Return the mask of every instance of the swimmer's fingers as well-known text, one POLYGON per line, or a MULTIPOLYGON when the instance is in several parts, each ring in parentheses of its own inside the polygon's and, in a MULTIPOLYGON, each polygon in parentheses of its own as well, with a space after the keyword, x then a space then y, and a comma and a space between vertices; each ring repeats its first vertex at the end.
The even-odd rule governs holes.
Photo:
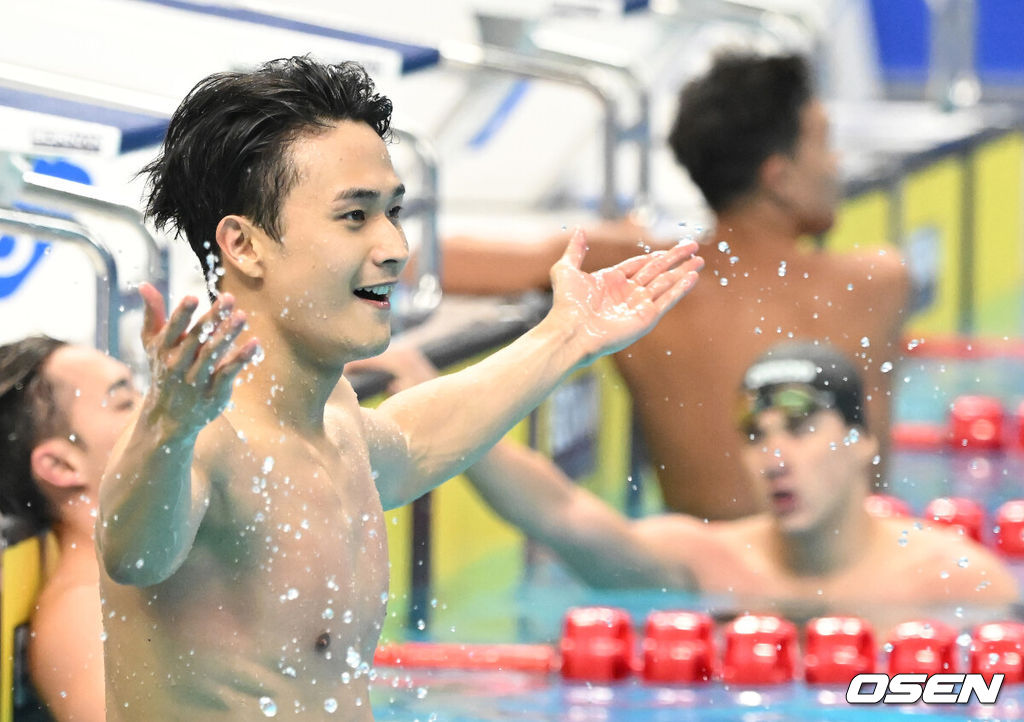
POLYGON ((681 265, 659 275, 645 287, 652 300, 657 300, 666 292, 671 290, 681 281, 688 281, 687 290, 696 283, 699 272, 703 266, 703 258, 696 256, 689 259, 681 265))
POLYGON ((166 323, 164 300, 157 289, 151 284, 144 282, 137 289, 143 302, 144 312, 144 319, 141 336, 145 348, 149 348, 156 336, 164 327, 166 323))
POLYGON ((183 377, 188 374, 196 361, 199 350, 209 341, 230 315, 233 308, 234 300, 230 294, 225 293, 220 296, 206 313, 198 319, 189 331, 178 338, 176 344, 168 361, 168 365, 174 372, 183 377))
POLYGON ((648 262, 642 265, 631 278, 636 284, 647 285, 664 273, 677 268, 693 256, 697 249, 697 245, 692 242, 683 242, 664 252, 647 255, 648 262))
POLYGON ((221 320, 205 342, 200 343, 195 360, 184 376, 186 382, 195 386, 200 389, 207 389, 219 361, 228 351, 245 326, 246 317, 244 311, 236 311, 221 320))
POLYGON ((582 228, 577 227, 574 231, 559 262, 570 266, 576 269, 580 269, 587 250, 586 236, 582 228))
POLYGON ((220 405, 225 404, 230 397, 233 383, 239 373, 260 351, 259 339, 251 338, 239 348, 231 348, 223 357, 220 363, 214 370, 210 383, 210 392, 220 405))
POLYGON ((656 317, 659 318, 675 305, 683 296, 687 295, 697 282, 699 277, 696 270, 687 270, 681 276, 677 277, 673 283, 653 298, 652 303, 656 313, 656 317))
POLYGON ((198 305, 198 299, 193 296, 188 296, 182 300, 172 313, 167 322, 156 336, 152 339, 152 348, 155 353, 164 356, 174 348, 187 328, 198 305))

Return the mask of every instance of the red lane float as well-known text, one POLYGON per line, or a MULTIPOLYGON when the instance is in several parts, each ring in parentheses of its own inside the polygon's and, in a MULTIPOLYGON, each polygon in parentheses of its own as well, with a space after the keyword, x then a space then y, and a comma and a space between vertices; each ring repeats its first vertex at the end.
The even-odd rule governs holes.
POLYGON ((671 683, 708 682, 715 674, 715 658, 714 625, 710 616, 698 612, 682 611, 654 611, 647 617, 643 643, 643 678, 648 682, 671 683))
POLYGON ((909 621, 898 625, 890 635, 889 640, 891 647, 889 658, 889 674, 912 673, 936 674, 956 672, 956 642, 957 632, 951 627, 939 621, 909 621))
POLYGON ((979 543, 982 541, 982 528, 984 523, 985 513, 982 507, 974 500, 962 497, 940 497, 929 502, 924 509, 923 517, 927 520, 960 529, 963 533, 979 543))
POLYGON ((1024 557, 1024 500, 1010 500, 1001 505, 996 511, 993 530, 996 542, 996 547, 1002 554, 1012 557, 1024 557))
POLYGON ((912 516, 912 512, 908 504, 903 500, 893 496, 881 494, 872 494, 866 498, 864 504, 865 508, 869 514, 875 517, 885 518, 894 517, 908 517, 912 516))
POLYGON ((1002 448, 1004 444, 1003 430, 1004 424, 1004 413, 1002 402, 996 398, 987 396, 968 395, 958 397, 954 400, 950 414, 951 436, 952 447, 976 450, 997 450, 1002 448))
POLYGON ((565 679, 598 682, 609 682, 624 679, 634 671, 634 634, 631 619, 626 611, 609 607, 571 608, 567 613, 560 648, 562 660, 562 675, 565 679))
POLYGON ((823 617, 810 620, 806 626, 806 637, 804 661, 805 680, 813 684, 828 684, 847 683, 857 674, 875 672, 877 652, 872 626, 864 620, 854 617, 823 617))
POLYGON ((973 631, 970 652, 970 672, 984 674, 987 683, 991 683, 992 675, 996 673, 1004 674, 1004 683, 1019 683, 1024 681, 1024 624, 1017 622, 1002 622, 978 625, 973 631))
MULTIPOLYGON (((561 660, 555 647, 539 644, 465 644, 414 642, 381 646, 375 657, 376 665, 409 668, 514 671, 548 675, 561 669, 563 677, 573 681, 608 683, 622 680, 632 672, 642 672, 644 681, 654 684, 702 684, 718 676, 714 623, 705 613, 685 611, 651 612, 645 626, 643 669, 633 663, 633 632, 626 611, 604 607, 569 610, 565 624, 573 639, 558 646, 569 655, 561 660)), ((721 679, 729 685, 765 685, 787 683, 796 677, 798 662, 796 628, 790 621, 771 615, 741 615, 724 627, 725 646, 721 663, 721 679)), ((804 677, 809 684, 845 684, 856 675, 879 670, 879 655, 870 623, 855 617, 822 617, 808 621, 803 659, 804 677)), ((888 634, 888 674, 957 672, 957 630, 939 621, 916 620, 900 624, 888 634)), ((1004 683, 1024 683, 1024 622, 995 622, 976 626, 971 633, 969 670, 987 676, 1004 673, 1004 683)))
POLYGON ((725 646, 722 670, 723 681, 728 684, 781 684, 795 679, 797 666, 797 638, 796 627, 789 621, 774 615, 748 615, 735 618, 727 627, 725 633, 725 646))
POLYGON ((383 666, 394 666, 423 669, 496 670, 546 674, 558 670, 559 664, 556 652, 551 646, 540 644, 468 644, 421 642, 408 643, 380 645, 375 654, 375 664, 383 666))

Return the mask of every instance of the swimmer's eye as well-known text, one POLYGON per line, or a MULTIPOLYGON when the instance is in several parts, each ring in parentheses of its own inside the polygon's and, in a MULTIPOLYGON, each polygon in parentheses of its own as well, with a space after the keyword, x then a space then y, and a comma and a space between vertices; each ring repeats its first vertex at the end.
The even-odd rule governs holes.
POLYGON ((813 425, 811 416, 800 415, 788 417, 786 421, 787 432, 791 435, 796 436, 801 436, 815 431, 815 426, 813 425))
POLYGON ((340 216, 341 220, 358 222, 362 222, 366 220, 366 215, 364 210, 358 209, 360 210, 353 210, 345 213, 340 216))

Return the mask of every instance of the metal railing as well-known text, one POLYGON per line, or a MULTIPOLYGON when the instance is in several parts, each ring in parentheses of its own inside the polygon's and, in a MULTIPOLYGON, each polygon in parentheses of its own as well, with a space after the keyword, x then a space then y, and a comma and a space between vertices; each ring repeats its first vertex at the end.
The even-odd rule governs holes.
POLYGON ((71 244, 82 249, 92 264, 96 281, 96 315, 95 346, 115 358, 119 356, 119 319, 121 300, 115 259, 109 248, 86 228, 75 222, 42 214, 0 207, 0 232, 23 235, 27 234, 36 239, 59 244, 71 244))

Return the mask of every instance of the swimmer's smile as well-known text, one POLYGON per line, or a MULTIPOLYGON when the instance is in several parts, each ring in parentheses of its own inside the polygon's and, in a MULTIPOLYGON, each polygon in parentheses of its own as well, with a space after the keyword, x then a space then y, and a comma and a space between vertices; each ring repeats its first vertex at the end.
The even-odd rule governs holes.
POLYGON ((395 286, 395 281, 390 283, 378 284, 370 286, 365 286, 357 288, 353 292, 355 296, 381 309, 386 310, 390 309, 390 303, 389 298, 395 286))

